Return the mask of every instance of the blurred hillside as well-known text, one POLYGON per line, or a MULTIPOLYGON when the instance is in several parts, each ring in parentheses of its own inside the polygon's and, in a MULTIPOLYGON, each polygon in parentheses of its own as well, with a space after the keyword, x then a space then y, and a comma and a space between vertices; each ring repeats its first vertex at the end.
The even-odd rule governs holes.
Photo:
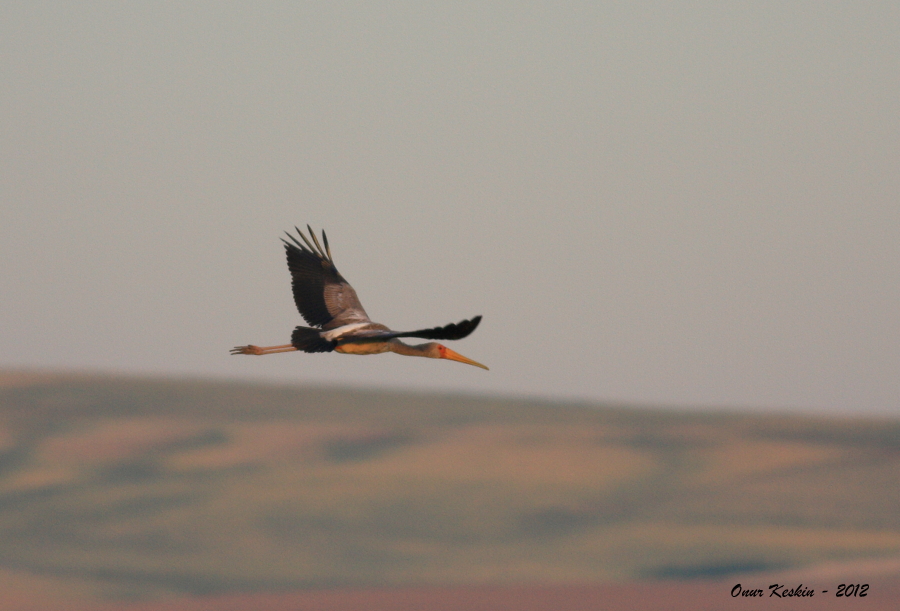
POLYGON ((553 583, 679 579, 798 568, 819 562, 900 557, 900 421, 850 420, 792 416, 672 412, 620 407, 553 404, 511 400, 118 377, 58 376, 9 373, 0 375, 0 583, 28 582, 77 594, 84 600, 156 598, 181 594, 218 594, 351 586, 553 583))

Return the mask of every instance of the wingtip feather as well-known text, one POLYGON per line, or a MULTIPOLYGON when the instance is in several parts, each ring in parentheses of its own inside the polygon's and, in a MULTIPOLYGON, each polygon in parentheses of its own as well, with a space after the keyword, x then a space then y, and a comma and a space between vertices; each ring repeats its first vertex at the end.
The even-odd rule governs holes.
POLYGON ((309 240, 299 228, 299 227, 295 226, 295 229, 300 237, 302 238, 304 242, 307 246, 310 252, 315 254, 315 249, 312 244, 309 240))
POLYGON ((307 225, 310 235, 315 245, 317 250, 317 254, 319 254, 322 258, 327 259, 325 252, 318 240, 315 233, 311 228, 310 225, 307 225))
POLYGON ((329 261, 333 264, 333 260, 328 241, 327 236, 324 229, 322 231, 322 235, 327 255, 329 261))

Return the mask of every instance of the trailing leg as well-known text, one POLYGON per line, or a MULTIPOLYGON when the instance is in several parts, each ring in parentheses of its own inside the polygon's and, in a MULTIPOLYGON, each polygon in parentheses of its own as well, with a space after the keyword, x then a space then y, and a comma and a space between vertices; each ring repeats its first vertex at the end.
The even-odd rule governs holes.
POLYGON ((241 354, 248 355, 261 355, 279 353, 299 350, 291 344, 284 345, 265 347, 261 347, 253 345, 239 346, 231 349, 230 353, 233 355, 241 354))

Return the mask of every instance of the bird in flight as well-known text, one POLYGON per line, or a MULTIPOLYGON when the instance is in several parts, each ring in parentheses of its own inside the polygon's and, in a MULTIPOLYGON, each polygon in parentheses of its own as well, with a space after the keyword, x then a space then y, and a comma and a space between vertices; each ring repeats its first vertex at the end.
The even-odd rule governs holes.
POLYGON ((311 327, 297 326, 293 331, 290 344, 262 347, 253 345, 237 346, 231 350, 231 354, 260 355, 294 351, 301 351, 310 353, 335 351, 340 353, 365 355, 392 352, 400 355, 447 359, 487 369, 484 365, 461 355, 436 342, 413 345, 403 343, 399 338, 419 338, 433 340, 456 340, 464 338, 473 332, 481 321, 481 315, 454 324, 416 331, 398 332, 371 320, 363 308, 355 291, 336 269, 324 230, 322 234, 324 249, 308 224, 309 239, 299 228, 295 228, 303 243, 289 233, 290 242, 284 239, 288 265, 292 278, 292 290, 296 306, 302 316, 311 327))

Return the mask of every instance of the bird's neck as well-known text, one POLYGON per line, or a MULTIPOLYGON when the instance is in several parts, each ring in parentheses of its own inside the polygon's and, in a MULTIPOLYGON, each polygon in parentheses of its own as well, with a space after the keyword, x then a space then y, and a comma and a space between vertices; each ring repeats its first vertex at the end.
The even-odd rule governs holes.
POLYGON ((400 355, 411 356, 416 356, 437 358, 436 344, 432 343, 413 345, 406 344, 396 338, 389 342, 389 347, 390 351, 400 355))

